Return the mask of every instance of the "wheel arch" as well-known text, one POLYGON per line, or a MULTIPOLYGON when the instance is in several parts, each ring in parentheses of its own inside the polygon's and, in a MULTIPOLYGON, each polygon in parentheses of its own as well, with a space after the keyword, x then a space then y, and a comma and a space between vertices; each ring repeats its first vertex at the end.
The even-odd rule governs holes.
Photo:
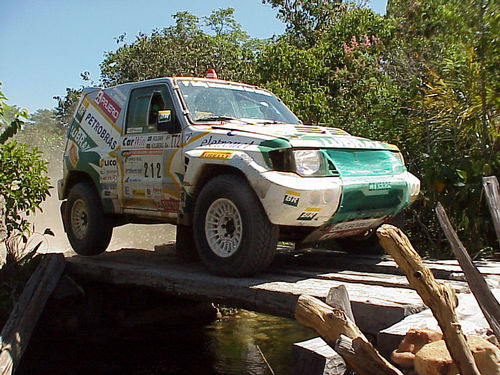
POLYGON ((69 172, 67 177, 66 177, 64 186, 63 190, 62 199, 67 199, 70 191, 72 187, 81 182, 85 182, 90 184, 97 192, 97 189, 94 181, 89 174, 86 173, 86 172, 74 170, 69 172))
POLYGON ((233 166, 214 163, 205 163, 205 164, 196 166, 197 171, 195 175, 193 175, 189 185, 183 188, 183 199, 184 203, 181 208, 181 213, 179 223, 185 225, 191 225, 193 220, 194 210, 195 203, 201 191, 207 182, 214 177, 226 174, 238 176, 245 179, 246 182, 251 186, 244 172, 233 166))
POLYGON ((199 173, 198 177, 194 186, 193 193, 193 199, 196 200, 201 190, 206 183, 211 179, 220 175, 228 174, 239 176, 245 179, 247 183, 251 186, 245 174, 238 168, 226 165, 216 164, 205 164, 199 173))

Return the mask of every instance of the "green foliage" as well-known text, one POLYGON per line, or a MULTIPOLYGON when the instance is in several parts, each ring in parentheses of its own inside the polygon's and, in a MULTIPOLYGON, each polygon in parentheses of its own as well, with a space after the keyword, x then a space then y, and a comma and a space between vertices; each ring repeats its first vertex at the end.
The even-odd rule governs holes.
POLYGON ((26 213, 33 213, 40 208, 40 203, 44 200, 48 193, 49 183, 48 177, 43 175, 47 172, 46 166, 46 162, 41 159, 41 153, 35 148, 29 151, 26 145, 18 143, 15 141, 10 141, 0 146, 0 191, 5 200, 5 224, 8 236, 17 232, 23 233, 28 231, 29 227, 29 223, 27 219, 22 216, 26 213))
POLYGON ((340 0, 263 0, 263 3, 268 3, 274 8, 278 10, 278 17, 286 23, 286 30, 296 44, 302 46, 306 45, 310 46, 315 44, 323 31, 328 30, 337 21, 339 17, 346 9, 347 5, 340 0))
POLYGON ((7 237, 18 234, 23 235, 29 231, 29 224, 23 214, 34 213, 48 193, 49 184, 48 177, 43 175, 47 172, 46 162, 41 159, 39 151, 35 148, 28 150, 27 146, 13 141, 6 142, 24 123, 20 118, 25 116, 24 112, 15 111, 12 121, 6 120, 6 111, 13 109, 5 103, 5 96, 0 92, 0 124, 3 130, 0 148, 0 194, 3 198, 5 206, 2 222, 5 226, 7 237))
MULTIPOLYGON (((210 32, 204 32, 199 18, 187 12, 179 12, 174 15, 175 25, 161 30, 154 30, 151 35, 139 34, 134 42, 130 44, 125 43, 113 52, 107 52, 105 59, 101 65, 102 82, 107 86, 124 82, 141 80, 166 76, 184 75, 197 76, 204 76, 209 68, 215 68, 219 76, 226 79, 241 80, 252 75, 253 64, 259 41, 250 39, 248 36, 234 20, 234 10, 230 8, 213 11, 211 15, 203 19, 205 25, 210 32)), ((118 43, 122 42, 124 37, 118 39, 118 43)))
MULTIPOLYGON (((21 128, 24 123, 22 119, 27 119, 28 116, 26 110, 22 110, 18 111, 15 107, 12 107, 6 104, 6 98, 4 94, 0 91, 0 145, 5 143, 8 139, 15 135, 21 128)), ((1 83, 0 86, 1 89, 1 83)))
MULTIPOLYGON (((70 88, 66 88, 66 94, 64 97, 58 96, 53 97, 58 103, 55 109, 55 116, 56 118, 62 126, 67 126, 71 120, 76 108, 80 96, 81 90, 74 89, 70 88)), ((85 74, 82 75, 85 76, 85 74)))

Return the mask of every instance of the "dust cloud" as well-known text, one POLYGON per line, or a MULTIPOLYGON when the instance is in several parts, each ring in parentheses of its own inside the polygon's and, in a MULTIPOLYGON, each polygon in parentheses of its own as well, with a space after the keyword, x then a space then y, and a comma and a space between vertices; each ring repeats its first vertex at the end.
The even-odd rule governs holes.
MULTIPOLYGON (((49 158, 50 162, 48 167, 49 175, 53 188, 50 189, 50 196, 41 204, 42 212, 39 211, 34 215, 28 217, 29 221, 34 224, 35 230, 29 242, 35 244, 42 241, 40 252, 61 252, 72 251, 71 246, 64 231, 60 210, 61 201, 57 198, 57 180, 62 178, 62 154, 60 158, 49 158), (43 235, 46 228, 50 228, 55 236, 43 235)), ((175 240, 175 226, 168 224, 150 224, 146 225, 129 224, 114 228, 112 239, 107 251, 118 250, 122 248, 133 248, 153 250, 155 245, 160 245, 175 240)))

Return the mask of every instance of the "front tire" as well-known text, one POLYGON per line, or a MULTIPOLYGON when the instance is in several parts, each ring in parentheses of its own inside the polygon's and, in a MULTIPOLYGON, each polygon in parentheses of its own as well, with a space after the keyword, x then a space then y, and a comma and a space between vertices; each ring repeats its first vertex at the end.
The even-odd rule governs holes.
POLYGON ((262 271, 272 262, 275 253, 279 235, 279 228, 270 222, 259 200, 244 178, 234 175, 221 175, 212 179, 204 186, 199 195, 195 206, 194 221, 195 242, 202 262, 206 265, 210 272, 221 275, 238 277, 251 275, 262 271))
POLYGON ((87 256, 100 254, 105 251, 111 239, 113 227, 108 217, 104 214, 101 201, 94 187, 88 183, 82 182, 73 186, 70 191, 65 209, 64 222, 65 227, 69 241, 72 247, 78 254, 87 256))

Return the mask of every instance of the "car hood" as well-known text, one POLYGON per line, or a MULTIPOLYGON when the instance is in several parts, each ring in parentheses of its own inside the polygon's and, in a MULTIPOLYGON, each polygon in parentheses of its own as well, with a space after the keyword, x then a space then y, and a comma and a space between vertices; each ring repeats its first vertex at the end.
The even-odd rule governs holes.
POLYGON ((399 150, 396 146, 381 142, 353 136, 341 129, 332 127, 314 126, 310 125, 282 124, 241 123, 233 121, 211 126, 215 129, 227 130, 235 135, 244 133, 267 136, 285 141, 289 143, 290 147, 299 148, 339 148, 360 149, 399 150))

